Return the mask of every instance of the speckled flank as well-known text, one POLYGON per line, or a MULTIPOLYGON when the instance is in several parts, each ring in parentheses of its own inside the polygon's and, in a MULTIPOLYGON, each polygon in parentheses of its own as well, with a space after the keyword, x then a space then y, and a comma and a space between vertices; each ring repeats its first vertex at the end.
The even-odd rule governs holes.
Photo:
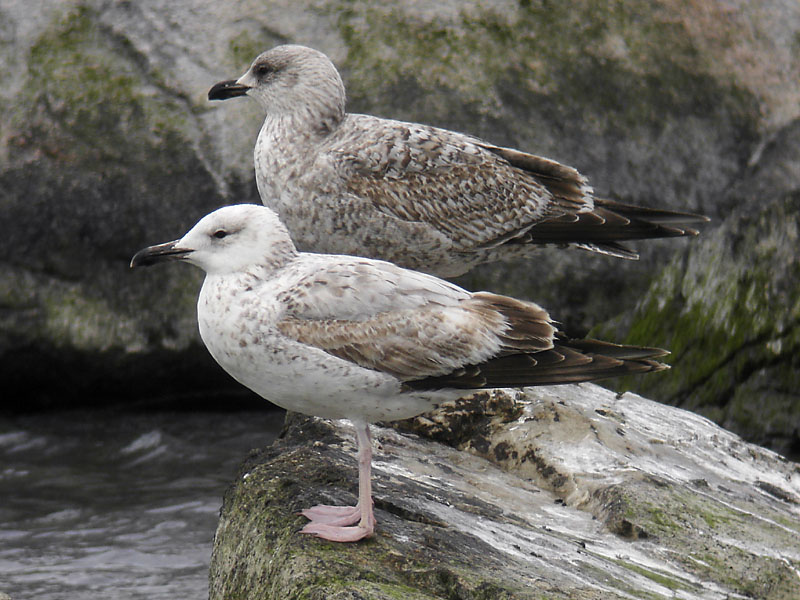
POLYGON ((300 46, 280 46, 260 55, 238 81, 268 112, 254 150, 256 178, 262 202, 278 212, 300 250, 370 256, 442 276, 460 275, 479 263, 526 255, 542 244, 570 245, 630 259, 637 255, 617 242, 622 240, 694 234, 680 224, 695 220, 693 216, 640 210, 594 198, 586 179, 576 170, 544 158, 493 145, 470 136, 429 126, 345 113, 345 90, 338 72, 325 54, 300 46))

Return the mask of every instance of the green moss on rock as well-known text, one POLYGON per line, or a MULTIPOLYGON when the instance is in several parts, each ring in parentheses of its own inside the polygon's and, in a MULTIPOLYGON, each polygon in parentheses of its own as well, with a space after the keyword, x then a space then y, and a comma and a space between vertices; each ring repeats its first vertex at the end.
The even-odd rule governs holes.
MULTIPOLYGON (((538 490, 518 465, 503 463, 503 471, 478 458, 440 447, 435 443, 375 427, 372 431, 381 449, 376 456, 375 499, 379 525, 373 537, 355 544, 336 544, 300 534, 304 522, 297 511, 316 503, 353 504, 356 476, 353 449, 341 436, 351 434, 348 426, 289 413, 285 431, 272 448, 252 453, 226 493, 212 557, 209 598, 373 598, 382 600, 393 597, 526 600, 567 598, 598 599, 629 597, 658 599, 672 596, 739 595, 776 600, 794 600, 798 562, 794 553, 800 522, 792 518, 797 501, 793 470, 771 453, 756 448, 686 412, 661 407, 659 414, 668 430, 683 424, 691 434, 657 443, 647 439, 651 424, 633 416, 655 403, 629 397, 621 409, 630 419, 621 447, 604 434, 603 418, 594 422, 593 435, 579 436, 581 446, 590 438, 604 440, 602 449, 589 441, 599 456, 608 452, 612 463, 582 457, 576 467, 590 471, 570 473, 579 492, 565 497, 538 490), (622 447, 632 464, 618 463, 622 447), (696 444, 688 441, 693 434, 704 436, 696 444), (751 480, 755 471, 765 480, 751 480), (699 476, 686 482, 687 472, 699 476)), ((564 413, 560 421, 530 428, 530 415, 508 422, 498 419, 492 445, 508 433, 521 450, 535 438, 542 452, 559 461, 575 421, 564 413)), ((589 417, 602 396, 604 407, 613 405, 613 395, 593 386, 565 392, 589 417)), ((539 402, 555 406, 563 403, 543 389, 539 402)))
POLYGON ((800 192, 773 202, 754 215, 740 214, 695 245, 662 272, 629 319, 599 327, 591 335, 670 349, 673 370, 650 377, 621 381, 615 389, 632 391, 700 412, 758 442, 782 429, 777 446, 784 452, 796 451, 800 426, 800 401, 796 357, 800 349, 800 274, 796 253, 799 234, 796 216, 800 210, 800 192))
POLYGON ((29 50, 28 74, 31 85, 26 86, 26 102, 32 112, 21 116, 31 124, 29 135, 46 148, 55 159, 87 163, 91 160, 96 169, 131 161, 147 162, 148 154, 146 148, 173 146, 164 149, 171 153, 178 149, 171 132, 187 128, 185 107, 172 98, 151 88, 159 82, 157 74, 144 72, 129 44, 113 35, 100 25, 93 10, 84 4, 67 10, 29 50))
MULTIPOLYGON (((720 499, 718 491, 706 491, 708 484, 701 481, 686 489, 664 481, 645 478, 639 481, 634 478, 602 489, 593 501, 600 504, 599 516, 604 519, 610 528, 631 539, 655 539, 659 545, 670 549, 687 573, 700 579, 724 584, 730 591, 752 597, 789 600, 794 594, 794 572, 800 565, 797 561, 791 564, 759 550, 772 545, 789 548, 799 533, 797 522, 789 522, 782 526, 775 524, 780 518, 765 506, 759 509, 761 521, 754 521, 754 506, 743 499, 720 499), (626 531, 636 535, 626 535, 626 531)), ((636 565, 626 565, 631 569, 670 589, 691 590, 691 582, 636 565)))
MULTIPOLYGON (((714 57, 731 47, 732 35, 715 38, 716 45, 701 50, 682 19, 665 15, 658 6, 648 2, 630 1, 599 5, 591 2, 551 3, 526 3, 513 12, 488 5, 463 4, 416 14, 391 5, 358 5, 337 12, 339 29, 349 51, 344 67, 350 78, 349 95, 355 104, 374 103, 376 91, 394 109, 403 110, 408 100, 421 102, 419 95, 441 94, 440 102, 454 103, 471 114, 496 115, 505 103, 545 104, 545 110, 557 110, 564 115, 580 113, 589 128, 660 128, 669 116, 727 114, 741 125, 752 124, 757 102, 731 78, 719 77, 714 68, 714 57), (514 97, 505 93, 514 88, 514 97)), ((445 106, 434 107, 442 115, 453 111, 445 106)))
POLYGON ((210 597, 229 600, 286 599, 298 600, 361 596, 381 600, 408 598, 421 600, 454 597, 475 600, 529 597, 516 595, 499 581, 485 580, 485 573, 476 573, 470 565, 442 561, 442 555, 433 556, 422 548, 416 553, 408 553, 408 547, 391 536, 379 535, 361 544, 336 544, 297 534, 305 520, 296 513, 311 501, 308 494, 315 483, 329 486, 332 477, 341 477, 317 453, 306 447, 251 457, 253 461, 268 458, 265 465, 246 467, 235 485, 226 492, 225 508, 215 539, 215 549, 210 578, 212 585, 210 597))

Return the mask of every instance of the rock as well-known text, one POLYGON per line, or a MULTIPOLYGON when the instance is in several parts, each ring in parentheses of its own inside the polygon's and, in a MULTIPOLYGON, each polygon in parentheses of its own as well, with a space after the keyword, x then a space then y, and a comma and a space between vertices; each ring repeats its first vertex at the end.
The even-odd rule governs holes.
MULTIPOLYGON (((186 385, 233 386, 209 366, 212 362, 197 342, 194 306, 200 275, 189 270, 131 276, 126 264, 145 239, 174 239, 204 213, 224 202, 220 187, 201 154, 191 101, 166 83, 166 74, 135 51, 117 18, 81 2, 74 6, 53 4, 49 23, 37 17, 34 24, 12 12, 7 22, 15 26, 17 58, 9 120, 2 130, 4 164, 0 176, 0 202, 3 222, 12 224, 0 244, 2 279, 0 290, 4 325, 0 339, 3 378, 16 393, 9 395, 7 408, 32 402, 62 406, 76 401, 105 403, 116 394, 122 400, 157 394, 162 398, 179 393, 186 385), (118 30, 105 21, 116 21, 118 30)), ((20 9, 20 2, 4 8, 20 9)))
MULTIPOLYGON (((633 389, 657 400, 695 410, 752 441, 768 445, 789 457, 800 457, 800 378, 797 358, 800 353, 800 266, 797 249, 800 233, 797 216, 800 211, 800 176, 793 191, 773 200, 766 200, 758 211, 747 203, 736 209, 721 227, 675 258, 654 282, 635 310, 593 331, 592 335, 607 337, 627 343, 646 343, 671 349, 673 355, 666 360, 674 366, 667 377, 642 378, 636 382, 622 381, 613 384, 617 390, 633 389)), ((795 151, 800 127, 795 126, 795 151)), ((800 163, 792 163, 796 175, 800 163)), ((762 187, 754 182, 752 186, 756 191, 762 187)), ((773 182, 777 169, 771 169, 773 182)))
POLYGON ((376 536, 357 545, 336 544, 298 534, 305 519, 296 512, 314 503, 354 503, 357 476, 350 424, 289 415, 283 436, 271 447, 253 452, 227 492, 215 540, 210 577, 210 599, 359 598, 363 599, 414 598, 703 598, 753 597, 768 600, 796 598, 800 557, 796 545, 800 530, 800 468, 770 451, 748 444, 697 415, 626 394, 621 397, 589 383, 572 386, 532 388, 524 394, 494 393, 488 398, 473 398, 402 426, 442 436, 456 448, 384 427, 372 428, 378 447, 374 461, 374 491, 378 524, 376 536))

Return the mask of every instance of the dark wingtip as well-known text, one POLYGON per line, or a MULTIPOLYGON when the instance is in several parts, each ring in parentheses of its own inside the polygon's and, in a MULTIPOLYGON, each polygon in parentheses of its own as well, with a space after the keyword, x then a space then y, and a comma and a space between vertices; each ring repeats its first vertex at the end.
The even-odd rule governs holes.
POLYGON ((602 207, 631 219, 637 218, 668 227, 672 226, 677 230, 686 230, 691 235, 697 234, 696 230, 686 227, 686 225, 695 224, 697 225, 710 222, 711 218, 705 215, 695 213, 651 208, 623 203, 605 198, 595 198, 595 205, 602 207))
POLYGON ((218 83, 212 86, 208 93, 208 98, 210 101, 215 100, 225 100, 230 98, 242 96, 246 95, 250 88, 249 86, 240 84, 235 80, 226 80, 218 83))

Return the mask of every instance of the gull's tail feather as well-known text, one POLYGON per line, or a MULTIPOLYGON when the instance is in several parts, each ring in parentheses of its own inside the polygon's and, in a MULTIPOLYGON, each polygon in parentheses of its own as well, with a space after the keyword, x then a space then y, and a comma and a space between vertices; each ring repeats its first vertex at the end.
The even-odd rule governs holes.
POLYGON ((694 226, 710 221, 707 217, 687 212, 671 211, 635 206, 604 199, 594 199, 594 210, 585 212, 569 213, 540 222, 529 229, 524 235, 514 239, 515 243, 564 244, 621 258, 634 259, 638 258, 638 254, 620 242, 645 239, 690 236, 698 235, 698 230, 694 226))
POLYGON ((450 388, 467 389, 517 387, 564 384, 591 381, 625 375, 661 371, 670 367, 656 360, 668 354, 665 350, 649 347, 620 345, 589 339, 558 340, 553 348, 535 353, 519 353, 500 356, 477 365, 471 365, 446 375, 403 382, 406 387, 413 390, 450 388))

